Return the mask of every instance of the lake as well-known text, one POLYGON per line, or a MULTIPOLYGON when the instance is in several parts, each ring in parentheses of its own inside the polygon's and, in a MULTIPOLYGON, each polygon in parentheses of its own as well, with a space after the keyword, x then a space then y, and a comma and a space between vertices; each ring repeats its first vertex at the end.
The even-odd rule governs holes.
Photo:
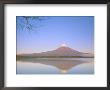
POLYGON ((16 69, 16 74, 94 74, 94 58, 31 58, 27 59, 17 60, 16 69))

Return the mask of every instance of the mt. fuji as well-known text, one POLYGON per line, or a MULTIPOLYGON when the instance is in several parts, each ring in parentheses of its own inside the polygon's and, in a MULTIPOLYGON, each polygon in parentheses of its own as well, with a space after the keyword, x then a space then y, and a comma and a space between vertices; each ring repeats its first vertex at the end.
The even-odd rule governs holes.
POLYGON ((44 56, 48 57, 46 56, 50 57, 48 56, 53 57, 93 57, 93 54, 88 53, 80 52, 69 47, 65 44, 62 44, 61 46, 54 50, 50 51, 43 52, 39 53, 35 53, 31 54, 30 55, 38 57, 38 56, 43 57, 41 56, 45 57, 44 56))

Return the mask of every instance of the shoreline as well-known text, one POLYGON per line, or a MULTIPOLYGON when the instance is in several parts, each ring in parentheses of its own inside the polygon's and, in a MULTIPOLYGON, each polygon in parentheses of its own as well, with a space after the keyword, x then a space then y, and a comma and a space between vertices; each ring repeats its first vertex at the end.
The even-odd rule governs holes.
POLYGON ((51 59, 55 58, 53 59, 62 58, 60 59, 67 58, 95 58, 93 57, 80 57, 76 56, 78 57, 74 56, 67 56, 69 57, 65 56, 56 57, 54 56, 50 56, 46 57, 46 56, 41 57, 37 57, 33 56, 35 57, 31 56, 20 56, 18 57, 17 55, 16 60, 18 61, 22 59, 38 59, 36 58, 40 59, 38 58, 42 59, 49 58, 49 59, 53 58, 51 59))

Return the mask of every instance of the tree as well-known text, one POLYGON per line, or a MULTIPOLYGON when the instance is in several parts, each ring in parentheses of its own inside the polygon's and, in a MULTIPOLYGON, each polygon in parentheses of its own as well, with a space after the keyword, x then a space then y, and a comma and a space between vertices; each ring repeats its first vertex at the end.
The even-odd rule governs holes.
POLYGON ((21 28, 23 31, 24 27, 25 29, 30 31, 31 29, 32 31, 35 26, 36 28, 39 27, 38 24, 34 25, 34 22, 39 22, 46 19, 46 17, 42 16, 17 16, 16 19, 16 28, 20 30, 21 28))

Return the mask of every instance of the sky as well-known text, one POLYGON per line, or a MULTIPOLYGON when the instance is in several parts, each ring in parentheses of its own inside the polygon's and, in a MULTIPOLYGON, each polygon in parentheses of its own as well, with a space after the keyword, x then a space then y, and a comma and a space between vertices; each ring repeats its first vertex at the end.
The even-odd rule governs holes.
POLYGON ((81 52, 89 53, 93 53, 94 51, 94 16, 44 16, 40 17, 41 19, 42 20, 33 19, 29 19, 29 23, 32 25, 32 29, 30 30, 26 28, 26 23, 23 17, 19 16, 16 17, 16 22, 17 26, 16 28, 17 50, 17 54, 26 53, 37 53, 46 51, 50 51, 55 49, 59 47, 63 44, 65 44, 69 47, 81 52))

